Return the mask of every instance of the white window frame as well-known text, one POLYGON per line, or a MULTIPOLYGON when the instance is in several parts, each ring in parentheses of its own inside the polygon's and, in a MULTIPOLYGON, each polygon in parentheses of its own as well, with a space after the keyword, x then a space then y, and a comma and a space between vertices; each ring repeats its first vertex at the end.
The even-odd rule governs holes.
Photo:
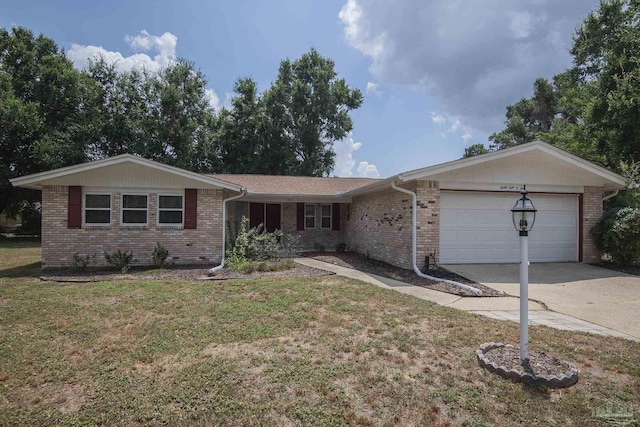
POLYGON ((111 193, 106 191, 88 191, 82 193, 82 222, 83 226, 98 227, 108 227, 112 225, 113 217, 113 198, 111 193), (91 195, 109 195, 109 208, 89 208, 89 210, 109 210, 109 223, 92 223, 86 222, 86 197, 91 195))
POLYGON ((149 220, 149 202, 150 197, 149 193, 137 192, 127 192, 125 193, 121 193, 120 198, 120 223, 122 226, 133 227, 143 227, 148 226, 149 220), (143 210, 147 212, 146 219, 146 223, 125 223, 123 214, 125 210, 130 211, 143 211, 143 210), (124 196, 146 196, 146 208, 124 208, 124 196))
POLYGON ((185 213, 185 198, 184 193, 158 193, 156 202, 157 210, 156 214, 157 219, 157 223, 159 227, 184 227, 185 213), (182 214, 182 223, 160 223, 160 211, 178 211, 178 208, 160 208, 160 197, 167 196, 174 197, 178 196, 181 197, 182 203, 180 210, 182 214))
POLYGON ((304 220, 305 230, 308 229, 316 229, 317 218, 317 209, 316 204, 305 204, 304 220), (314 210, 313 216, 309 215, 307 215, 307 206, 311 206, 315 209, 314 210), (313 217, 314 225, 313 227, 307 227, 307 218, 310 218, 313 217))
POLYGON ((332 226, 333 218, 332 219, 333 208, 331 204, 321 204, 320 207, 320 228, 323 229, 327 229, 331 230, 332 226), (329 207, 329 215, 327 216, 323 215, 323 209, 325 206, 329 207), (323 223, 323 219, 325 218, 329 218, 329 226, 324 228, 323 223))

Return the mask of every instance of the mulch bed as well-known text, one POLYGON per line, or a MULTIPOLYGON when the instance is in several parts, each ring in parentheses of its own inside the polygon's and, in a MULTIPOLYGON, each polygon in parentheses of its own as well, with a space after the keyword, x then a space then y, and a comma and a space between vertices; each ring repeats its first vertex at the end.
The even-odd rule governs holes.
POLYGON ((568 387, 578 382, 578 371, 576 367, 568 362, 564 361, 544 352, 528 351, 529 360, 523 362, 520 360, 519 347, 497 343, 489 343, 483 345, 477 354, 480 365, 486 369, 512 381, 541 385, 556 388, 568 387))
POLYGON ((601 262, 593 264, 595 266, 617 271, 632 275, 640 276, 640 266, 622 266, 618 264, 611 262, 601 262))
MULTIPOLYGON (((428 279, 417 276, 414 271, 394 266, 384 262, 364 257, 363 255, 351 252, 304 252, 304 256, 348 268, 356 269, 365 272, 370 273, 430 289, 452 294, 466 297, 468 296, 476 297, 478 296, 469 291, 451 284, 432 281, 428 279)), ((496 297, 505 296, 506 294, 502 292, 477 283, 443 268, 439 267, 438 268, 429 270, 428 275, 470 285, 483 291, 481 297, 496 297)))
POLYGON ((241 279, 254 279, 276 277, 289 277, 312 276, 329 275, 333 273, 295 263, 295 268, 280 271, 243 273, 234 271, 229 268, 224 268, 212 276, 209 276, 210 267, 204 268, 200 266, 173 266, 169 268, 160 270, 153 270, 148 267, 135 267, 125 274, 115 270, 95 270, 84 272, 77 272, 70 269, 59 269, 46 271, 40 277, 42 281, 88 283, 115 280, 218 280, 241 279))

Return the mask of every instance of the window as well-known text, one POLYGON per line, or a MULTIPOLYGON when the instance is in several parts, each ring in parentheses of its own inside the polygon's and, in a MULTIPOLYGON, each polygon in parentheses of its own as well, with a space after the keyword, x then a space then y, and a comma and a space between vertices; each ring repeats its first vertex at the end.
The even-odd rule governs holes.
POLYGON ((147 195, 125 195, 122 196, 122 215, 121 220, 122 224, 131 225, 147 225, 147 220, 148 207, 147 203, 148 199, 147 195))
POLYGON ((85 224, 93 225, 94 224, 111 224, 111 194, 85 194, 85 209, 84 213, 85 219, 85 224))
POLYGON ((161 225, 183 225, 183 196, 179 195, 159 195, 158 200, 158 223, 161 225))
POLYGON ((330 229, 332 224, 331 225, 332 217, 332 206, 330 205, 321 205, 321 228, 326 229, 330 229))
POLYGON ((311 229, 315 228, 316 206, 314 205, 305 205, 305 229, 311 229))

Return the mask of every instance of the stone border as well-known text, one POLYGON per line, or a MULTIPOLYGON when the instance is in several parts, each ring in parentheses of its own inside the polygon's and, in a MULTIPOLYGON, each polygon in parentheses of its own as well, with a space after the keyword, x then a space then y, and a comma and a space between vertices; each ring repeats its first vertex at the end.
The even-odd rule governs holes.
POLYGON ((555 375, 546 376, 542 375, 534 375, 530 373, 514 370, 515 369, 508 370, 503 366, 497 366, 497 364, 489 361, 485 357, 485 353, 497 348, 504 347, 512 347, 514 346, 491 342, 482 344, 476 354, 480 366, 490 372, 517 383, 522 383, 530 385, 535 385, 546 386, 550 388, 566 388, 578 383, 578 370, 576 366, 568 362, 565 362, 571 367, 569 371, 561 374, 559 376, 555 375))

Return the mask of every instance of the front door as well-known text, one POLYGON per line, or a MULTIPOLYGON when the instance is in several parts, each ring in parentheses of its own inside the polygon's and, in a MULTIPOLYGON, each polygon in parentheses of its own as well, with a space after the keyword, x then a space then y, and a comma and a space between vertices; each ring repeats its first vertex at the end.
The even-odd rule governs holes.
POLYGON ((267 232, 272 232, 276 230, 276 229, 280 229, 281 221, 281 208, 280 204, 266 204, 266 222, 265 226, 267 232))
POLYGON ((267 232, 272 232, 281 227, 281 204, 259 203, 250 203, 249 216, 251 229, 261 224, 263 224, 267 232))

